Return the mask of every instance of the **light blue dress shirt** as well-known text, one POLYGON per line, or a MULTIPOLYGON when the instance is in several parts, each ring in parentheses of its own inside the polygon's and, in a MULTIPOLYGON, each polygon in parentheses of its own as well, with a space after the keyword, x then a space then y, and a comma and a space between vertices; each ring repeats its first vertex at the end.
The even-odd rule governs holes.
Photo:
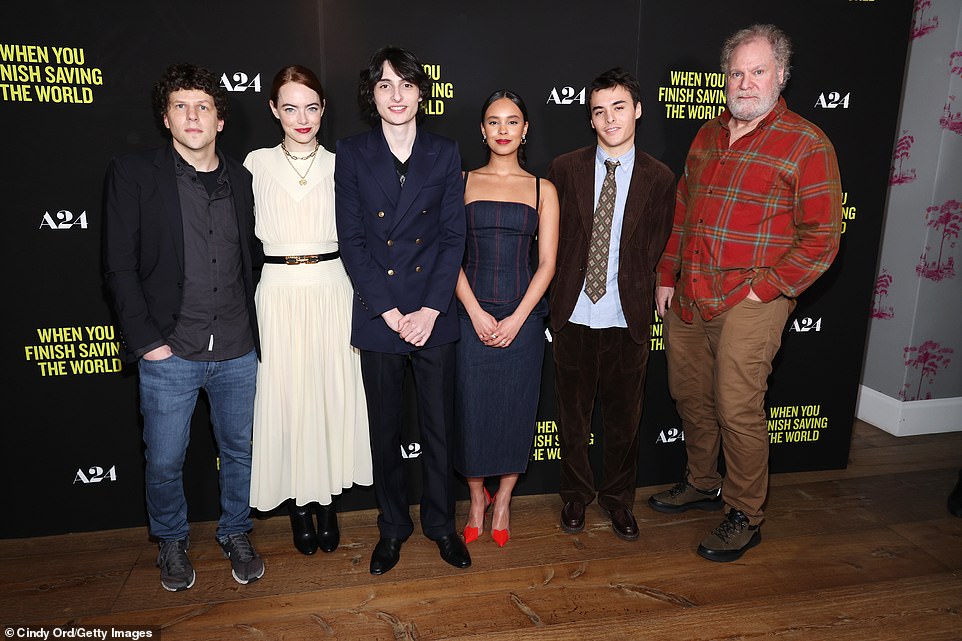
POLYGON ((597 146, 595 161, 594 195, 593 202, 596 209, 606 172, 605 161, 610 159, 621 163, 615 170, 616 196, 610 239, 606 285, 606 293, 594 304, 585 293, 583 285, 578 299, 569 321, 581 325, 596 329, 615 327, 627 327, 621 303, 618 285, 618 275, 620 260, 620 245, 625 206, 635 158, 635 151, 634 147, 620 157, 612 158, 605 154, 601 148, 597 146))

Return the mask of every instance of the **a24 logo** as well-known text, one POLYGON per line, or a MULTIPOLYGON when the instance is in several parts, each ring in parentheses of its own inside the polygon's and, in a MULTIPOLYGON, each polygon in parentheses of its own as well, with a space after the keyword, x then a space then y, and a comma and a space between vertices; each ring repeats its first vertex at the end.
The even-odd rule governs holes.
POLYGON ((821 317, 814 319, 810 317, 805 317, 801 319, 795 318, 789 327, 789 332, 800 332, 802 333, 811 331, 820 332, 822 320, 821 317))
POLYGON ((229 79, 227 72, 221 76, 220 83, 227 91, 234 92, 244 92, 248 89, 253 89, 254 92, 261 92, 261 78, 259 73, 252 78, 249 77, 247 73, 239 71, 232 74, 229 79))
POLYGON ((846 110, 849 106, 850 96, 850 92, 844 94, 844 96, 837 92, 832 92, 826 93, 820 93, 819 98, 815 101, 814 107, 832 109, 840 107, 846 110))
POLYGON ((569 86, 565 86, 560 88, 552 88, 547 99, 546 103, 552 103, 562 105, 567 105, 577 103, 583 105, 585 104, 586 88, 581 88, 579 92, 573 87, 569 86))
POLYGON ((673 428, 675 427, 660 431, 658 436, 656 439, 656 443, 672 443, 678 441, 684 441, 684 432, 679 428, 673 428))
POLYGON ((404 459, 411 459, 418 458, 421 454, 421 447, 419 443, 413 442, 406 446, 402 444, 401 447, 401 457, 404 459))
POLYGON ((65 230, 77 226, 82 229, 87 229, 88 225, 86 210, 75 216, 70 210, 60 210, 52 215, 46 211, 38 228, 41 229, 45 227, 57 230, 65 230))
POLYGON ((98 466, 92 466, 87 469, 86 472, 82 469, 78 469, 73 480, 73 484, 80 483, 86 484, 97 483, 104 481, 117 481, 116 466, 112 466, 106 470, 98 466))

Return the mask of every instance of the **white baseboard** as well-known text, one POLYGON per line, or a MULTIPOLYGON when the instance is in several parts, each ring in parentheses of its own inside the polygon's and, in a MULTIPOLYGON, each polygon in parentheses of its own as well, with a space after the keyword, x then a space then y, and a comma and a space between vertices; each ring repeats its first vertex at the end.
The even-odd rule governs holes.
POLYGON ((856 409, 857 418, 897 436, 904 436, 962 431, 962 397, 913 401, 903 401, 885 395, 873 389, 860 385, 856 409))

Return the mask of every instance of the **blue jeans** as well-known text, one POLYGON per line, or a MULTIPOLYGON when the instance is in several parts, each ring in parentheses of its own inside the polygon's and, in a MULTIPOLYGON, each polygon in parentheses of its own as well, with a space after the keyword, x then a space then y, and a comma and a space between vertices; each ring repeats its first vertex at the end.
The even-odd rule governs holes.
POLYGON ((188 361, 175 356, 159 361, 141 360, 139 364, 141 412, 144 418, 144 440, 146 447, 146 499, 151 534, 161 540, 184 539, 188 534, 187 505, 183 487, 183 467, 190 434, 190 423, 200 388, 206 390, 211 406, 211 422, 220 457, 219 474, 221 514, 216 533, 218 538, 251 530, 249 499, 250 493, 252 423, 257 361, 256 352, 252 351, 242 357, 219 362, 188 361))

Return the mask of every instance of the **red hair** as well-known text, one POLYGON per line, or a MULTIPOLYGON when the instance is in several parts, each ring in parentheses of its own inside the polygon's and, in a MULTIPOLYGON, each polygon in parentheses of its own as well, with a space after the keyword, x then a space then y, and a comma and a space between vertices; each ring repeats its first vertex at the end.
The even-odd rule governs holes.
POLYGON ((318 94, 321 104, 325 103, 325 94, 320 82, 314 72, 304 66, 298 65, 292 65, 283 68, 276 74, 273 80, 270 93, 270 98, 276 107, 280 88, 285 84, 291 82, 303 85, 313 90, 318 94))

